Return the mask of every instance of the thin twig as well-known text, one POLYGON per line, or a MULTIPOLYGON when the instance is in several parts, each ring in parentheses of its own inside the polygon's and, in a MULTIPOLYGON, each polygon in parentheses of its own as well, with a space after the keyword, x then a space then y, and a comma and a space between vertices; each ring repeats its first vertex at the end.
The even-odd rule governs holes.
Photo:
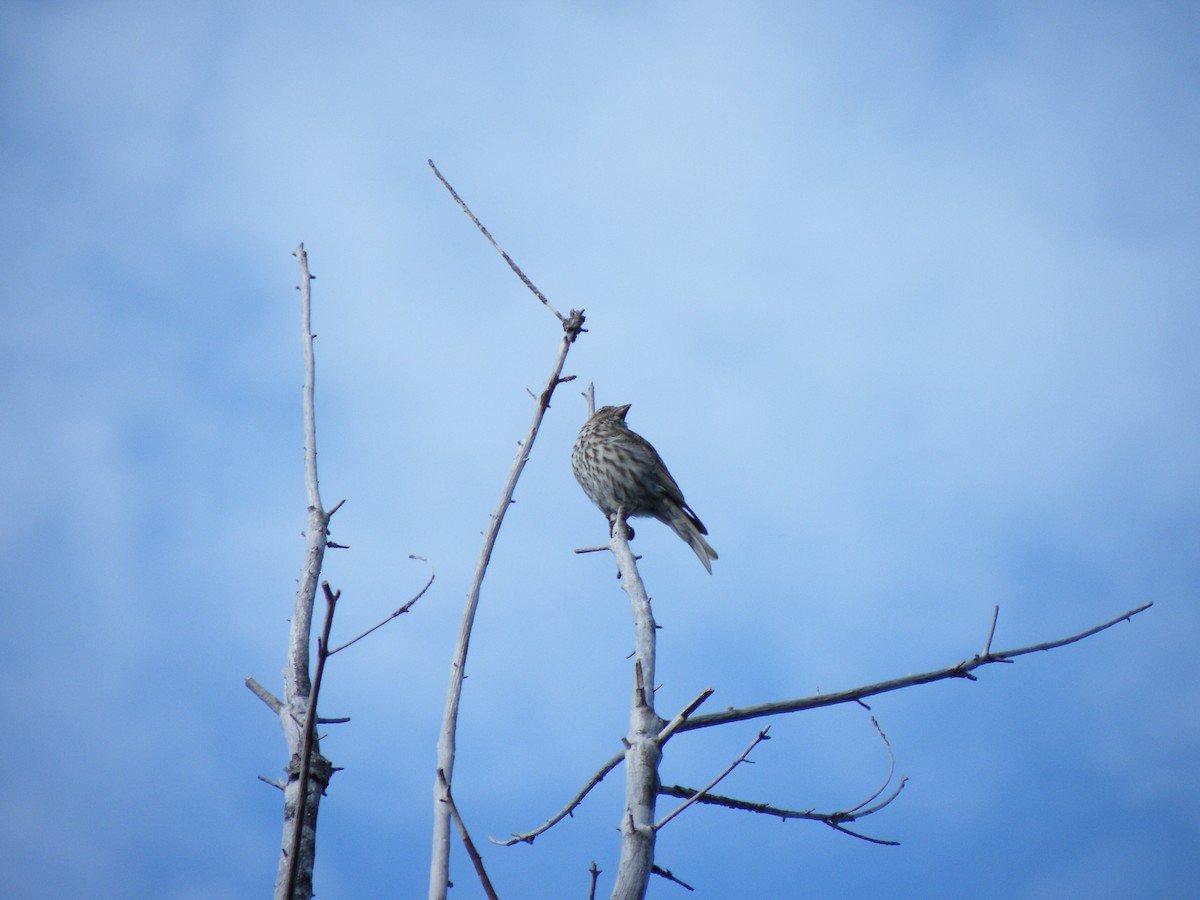
POLYGON ((706 794, 732 772, 737 766, 746 761, 749 754, 759 743, 769 739, 768 733, 769 726, 759 732, 757 736, 741 755, 707 785, 701 789, 670 813, 655 823, 654 828, 657 831, 695 802, 702 796, 706 794))
POLYGON ((675 876, 668 870, 664 869, 657 865, 653 865, 651 869, 651 873, 671 882, 676 883, 690 892, 694 892, 695 888, 675 876))
POLYGON ((471 859, 482 886, 489 900, 499 900, 487 874, 481 857, 468 832, 454 801, 443 771, 439 768, 438 773, 439 782, 444 793, 442 800, 448 807, 451 815, 460 832, 461 838, 471 859))
POLYGON ((889 768, 885 780, 877 791, 857 806, 852 808, 850 812, 855 813, 872 803, 883 793, 891 782, 895 771, 895 756, 889 741, 873 715, 870 720, 886 749, 889 757, 889 768))
POLYGON ((594 860, 593 860, 589 869, 590 879, 590 885, 589 889, 588 900, 595 900, 596 889, 599 876, 603 870, 599 870, 594 860))
MULTIPOLYGON (((868 837, 844 828, 841 823, 862 819, 879 811, 895 800, 907 783, 907 779, 902 777, 889 795, 872 806, 860 809, 856 812, 842 812, 824 813, 811 810, 795 810, 776 807, 766 803, 755 803, 717 794, 705 793, 696 799, 699 804, 712 805, 774 817, 784 820, 795 819, 820 822, 854 837, 871 842, 896 847, 899 842, 868 837)), ((660 794, 685 799, 695 796, 697 792, 694 788, 677 785, 660 787, 660 794)))
POLYGON ((437 168, 432 159, 428 159, 428 164, 436 175, 470 219, 509 265, 512 270, 546 307, 551 312, 562 322, 566 321, 565 317, 559 313, 541 291, 537 288, 512 259, 501 247, 485 226, 480 221, 437 168))
POLYGON ((390 614, 380 622, 351 640, 330 651, 328 655, 333 655, 353 645, 401 615, 407 613, 416 602, 420 600, 434 582, 436 575, 432 565, 425 558, 411 554, 409 558, 425 562, 430 567, 430 576, 425 584, 417 594, 402 606, 390 614))
POLYGON ((511 846, 518 843, 525 843, 532 844, 535 838, 549 829, 563 819, 573 814, 574 809, 578 807, 589 792, 603 780, 605 776, 619 765, 624 758, 623 750, 611 758, 595 773, 565 807, 536 829, 522 834, 514 834, 511 838, 502 841, 489 837, 490 841, 501 846, 511 846))
POLYGON ((1050 650, 1076 642, 1096 634, 1151 608, 1153 602, 1148 602, 1081 633, 1064 638, 1012 650, 995 652, 975 657, 941 669, 901 677, 869 685, 836 692, 733 709, 692 717, 680 726, 679 731, 686 731, 767 716, 785 714, 810 709, 860 701, 865 698, 917 685, 953 678, 975 679, 972 670, 988 664, 1003 662, 1034 652, 1050 650))

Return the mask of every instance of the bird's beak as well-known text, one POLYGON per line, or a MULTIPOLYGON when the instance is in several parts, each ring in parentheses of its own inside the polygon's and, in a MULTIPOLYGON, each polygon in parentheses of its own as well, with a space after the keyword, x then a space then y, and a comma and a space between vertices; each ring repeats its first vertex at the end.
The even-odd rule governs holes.
POLYGON ((617 408, 618 417, 623 421, 628 412, 631 407, 631 404, 626 404, 617 408))

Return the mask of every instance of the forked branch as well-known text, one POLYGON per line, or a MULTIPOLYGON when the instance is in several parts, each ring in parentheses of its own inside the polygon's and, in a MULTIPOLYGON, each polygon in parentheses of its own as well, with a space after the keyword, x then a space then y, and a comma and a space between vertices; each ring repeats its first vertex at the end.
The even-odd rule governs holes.
MULTIPOLYGON (((1009 662, 1022 655, 1064 646, 1101 632, 1150 608, 1153 604, 1148 602, 1108 621, 1071 636, 1011 650, 992 652, 990 648, 999 611, 995 609, 983 651, 971 659, 942 669, 833 693, 747 707, 699 716, 690 715, 712 692, 707 690, 660 732, 657 739, 661 746, 672 734, 764 716, 785 714, 818 707, 861 701, 868 697, 912 686, 955 677, 973 679, 972 670, 993 662, 1009 662)), ((776 816, 782 819, 804 819, 822 822, 849 835, 875 843, 890 845, 894 842, 867 837, 845 828, 843 823, 855 821, 882 809, 896 799, 906 783, 903 776, 887 796, 883 796, 894 775, 894 755, 886 737, 872 716, 872 722, 888 750, 891 763, 883 786, 864 802, 848 810, 828 813, 778 808, 766 803, 753 803, 680 786, 659 788, 661 794, 687 799, 699 794, 695 803, 718 805, 776 816)), ((507 846, 522 842, 529 843, 571 814, 595 786, 624 759, 624 753, 618 753, 605 762, 565 807, 536 829, 496 843, 507 846)))

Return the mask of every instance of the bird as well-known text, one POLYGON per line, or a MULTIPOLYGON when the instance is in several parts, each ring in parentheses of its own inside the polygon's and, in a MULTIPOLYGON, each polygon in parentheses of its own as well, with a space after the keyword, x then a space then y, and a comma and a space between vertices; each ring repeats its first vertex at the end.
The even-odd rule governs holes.
POLYGON ((611 533, 615 525, 618 508, 627 516, 652 517, 666 524, 689 545, 711 576, 711 561, 719 557, 705 539, 707 529, 687 504, 679 487, 656 450, 647 440, 626 426, 625 418, 632 404, 620 406, 604 406, 596 410, 583 425, 572 449, 572 466, 575 477, 585 493, 608 519, 611 533))

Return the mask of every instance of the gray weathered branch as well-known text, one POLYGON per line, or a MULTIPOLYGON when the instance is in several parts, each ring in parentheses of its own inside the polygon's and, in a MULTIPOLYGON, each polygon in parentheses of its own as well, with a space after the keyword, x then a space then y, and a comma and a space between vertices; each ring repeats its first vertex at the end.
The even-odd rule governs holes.
POLYGON ((561 375, 569 349, 583 329, 584 312, 572 309, 565 317, 556 310, 499 245, 439 171, 430 159, 429 166, 468 216, 498 251, 521 280, 557 318, 562 325, 563 335, 552 372, 537 400, 535 411, 526 434, 519 443, 517 453, 484 533, 483 543, 467 595, 451 666, 442 723, 437 746, 437 770, 442 774, 435 778, 431 859, 430 863, 429 900, 445 900, 449 884, 450 812, 443 799, 442 781, 452 785, 455 759, 457 722, 469 643, 484 577, 504 518, 511 504, 517 482, 527 461, 554 391, 558 385, 574 378, 561 375))
MULTIPOLYGON (((973 670, 992 663, 1008 663, 1018 657, 1040 651, 1046 651, 1074 643, 1096 634, 1151 608, 1153 602, 1147 602, 1107 621, 1074 635, 1016 649, 994 652, 990 650, 991 632, 984 651, 970 659, 937 670, 905 676, 873 684, 841 691, 733 709, 692 717, 678 728, 680 732, 766 716, 790 713, 814 708, 861 701, 866 698, 912 686, 953 678, 976 679, 973 670)), ((996 625, 993 618, 992 631, 996 625)))

